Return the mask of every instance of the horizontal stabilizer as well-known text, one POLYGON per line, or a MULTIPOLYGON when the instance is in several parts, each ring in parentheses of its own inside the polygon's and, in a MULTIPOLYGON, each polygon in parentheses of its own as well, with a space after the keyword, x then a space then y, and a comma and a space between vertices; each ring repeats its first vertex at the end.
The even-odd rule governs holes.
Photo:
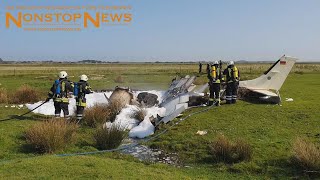
POLYGON ((267 90, 261 90, 249 89, 251 90, 258 93, 263 94, 267 96, 279 96, 277 94, 271 91, 267 90))

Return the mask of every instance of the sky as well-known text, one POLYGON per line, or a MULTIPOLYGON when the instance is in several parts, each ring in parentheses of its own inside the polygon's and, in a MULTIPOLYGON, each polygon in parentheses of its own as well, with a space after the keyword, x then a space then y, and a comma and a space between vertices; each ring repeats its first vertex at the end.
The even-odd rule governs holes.
MULTIPOLYGON (((297 57, 302 61, 320 61, 320 0, 267 0, 263 1, 251 0, 115 0, 98 0, 94 1, 72 0, 57 0, 53 1, 33 0, 12 0, 0 2, 0 57, 4 60, 33 60, 76 61, 86 59, 92 59, 110 61, 198 61, 223 60, 242 60, 257 61, 264 60, 268 61, 277 59, 284 54, 297 57), (41 32, 37 31, 31 32, 18 28, 5 28, 5 20, 6 6, 18 6, 16 5, 33 6, 65 6, 102 5, 106 6, 115 5, 128 5, 132 7, 133 20, 129 25, 111 26, 104 26, 100 28, 88 28, 78 32, 41 32)), ((12 14, 18 12, 11 10, 12 14)))

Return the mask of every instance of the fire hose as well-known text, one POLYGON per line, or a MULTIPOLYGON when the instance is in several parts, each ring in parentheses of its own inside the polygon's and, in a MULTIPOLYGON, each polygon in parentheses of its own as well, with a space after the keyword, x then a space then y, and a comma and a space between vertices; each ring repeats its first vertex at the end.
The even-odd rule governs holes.
POLYGON ((0 122, 11 120, 15 119, 15 117, 22 117, 32 112, 36 109, 40 107, 44 104, 50 100, 45 100, 45 101, 36 107, 31 110, 30 110, 27 112, 20 115, 14 115, 8 118, 2 119, 0 119, 0 122))
MULTIPOLYGON (((159 137, 167 132, 173 127, 177 125, 181 122, 185 120, 194 115, 202 113, 207 111, 216 106, 212 105, 204 109, 199 110, 190 114, 185 117, 181 118, 176 122, 169 127, 165 129, 159 133, 153 136, 146 139, 142 140, 139 142, 132 143, 124 146, 113 149, 96 151, 79 153, 65 154, 56 154, 55 156, 61 157, 76 156, 83 155, 87 155, 98 154, 108 152, 113 152, 122 150, 137 146, 143 143, 150 142, 150 141, 158 139, 159 137)), ((0 161, 0 164, 3 164, 8 163, 13 161, 15 160, 6 160, 4 161, 0 161)), ((35 157, 30 157, 24 159, 27 159, 36 158, 37 156, 35 157)), ((34 109, 41 107, 39 106, 34 109)), ((47 101, 45 101, 42 105, 46 102, 47 101)))

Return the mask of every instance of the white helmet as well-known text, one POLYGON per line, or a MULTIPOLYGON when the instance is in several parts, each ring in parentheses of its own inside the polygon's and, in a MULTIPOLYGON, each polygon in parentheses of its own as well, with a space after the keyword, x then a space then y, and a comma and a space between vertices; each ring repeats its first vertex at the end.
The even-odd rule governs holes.
POLYGON ((234 61, 229 61, 229 65, 234 65, 234 61))
POLYGON ((84 74, 80 76, 80 80, 84 81, 88 81, 88 77, 84 74))
POLYGON ((66 71, 61 71, 59 74, 59 78, 66 78, 68 75, 66 71))
POLYGON ((215 61, 214 64, 219 64, 219 62, 217 61, 215 61))

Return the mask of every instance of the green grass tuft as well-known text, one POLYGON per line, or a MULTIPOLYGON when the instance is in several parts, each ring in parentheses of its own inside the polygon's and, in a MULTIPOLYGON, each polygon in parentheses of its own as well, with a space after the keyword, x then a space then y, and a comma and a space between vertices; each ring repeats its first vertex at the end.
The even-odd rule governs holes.
POLYGON ((96 147, 101 150, 105 150, 110 149, 117 148, 122 142, 127 135, 127 133, 120 125, 116 124, 112 124, 111 127, 107 128, 97 128, 95 133, 94 134, 94 139, 96 143, 96 147))

